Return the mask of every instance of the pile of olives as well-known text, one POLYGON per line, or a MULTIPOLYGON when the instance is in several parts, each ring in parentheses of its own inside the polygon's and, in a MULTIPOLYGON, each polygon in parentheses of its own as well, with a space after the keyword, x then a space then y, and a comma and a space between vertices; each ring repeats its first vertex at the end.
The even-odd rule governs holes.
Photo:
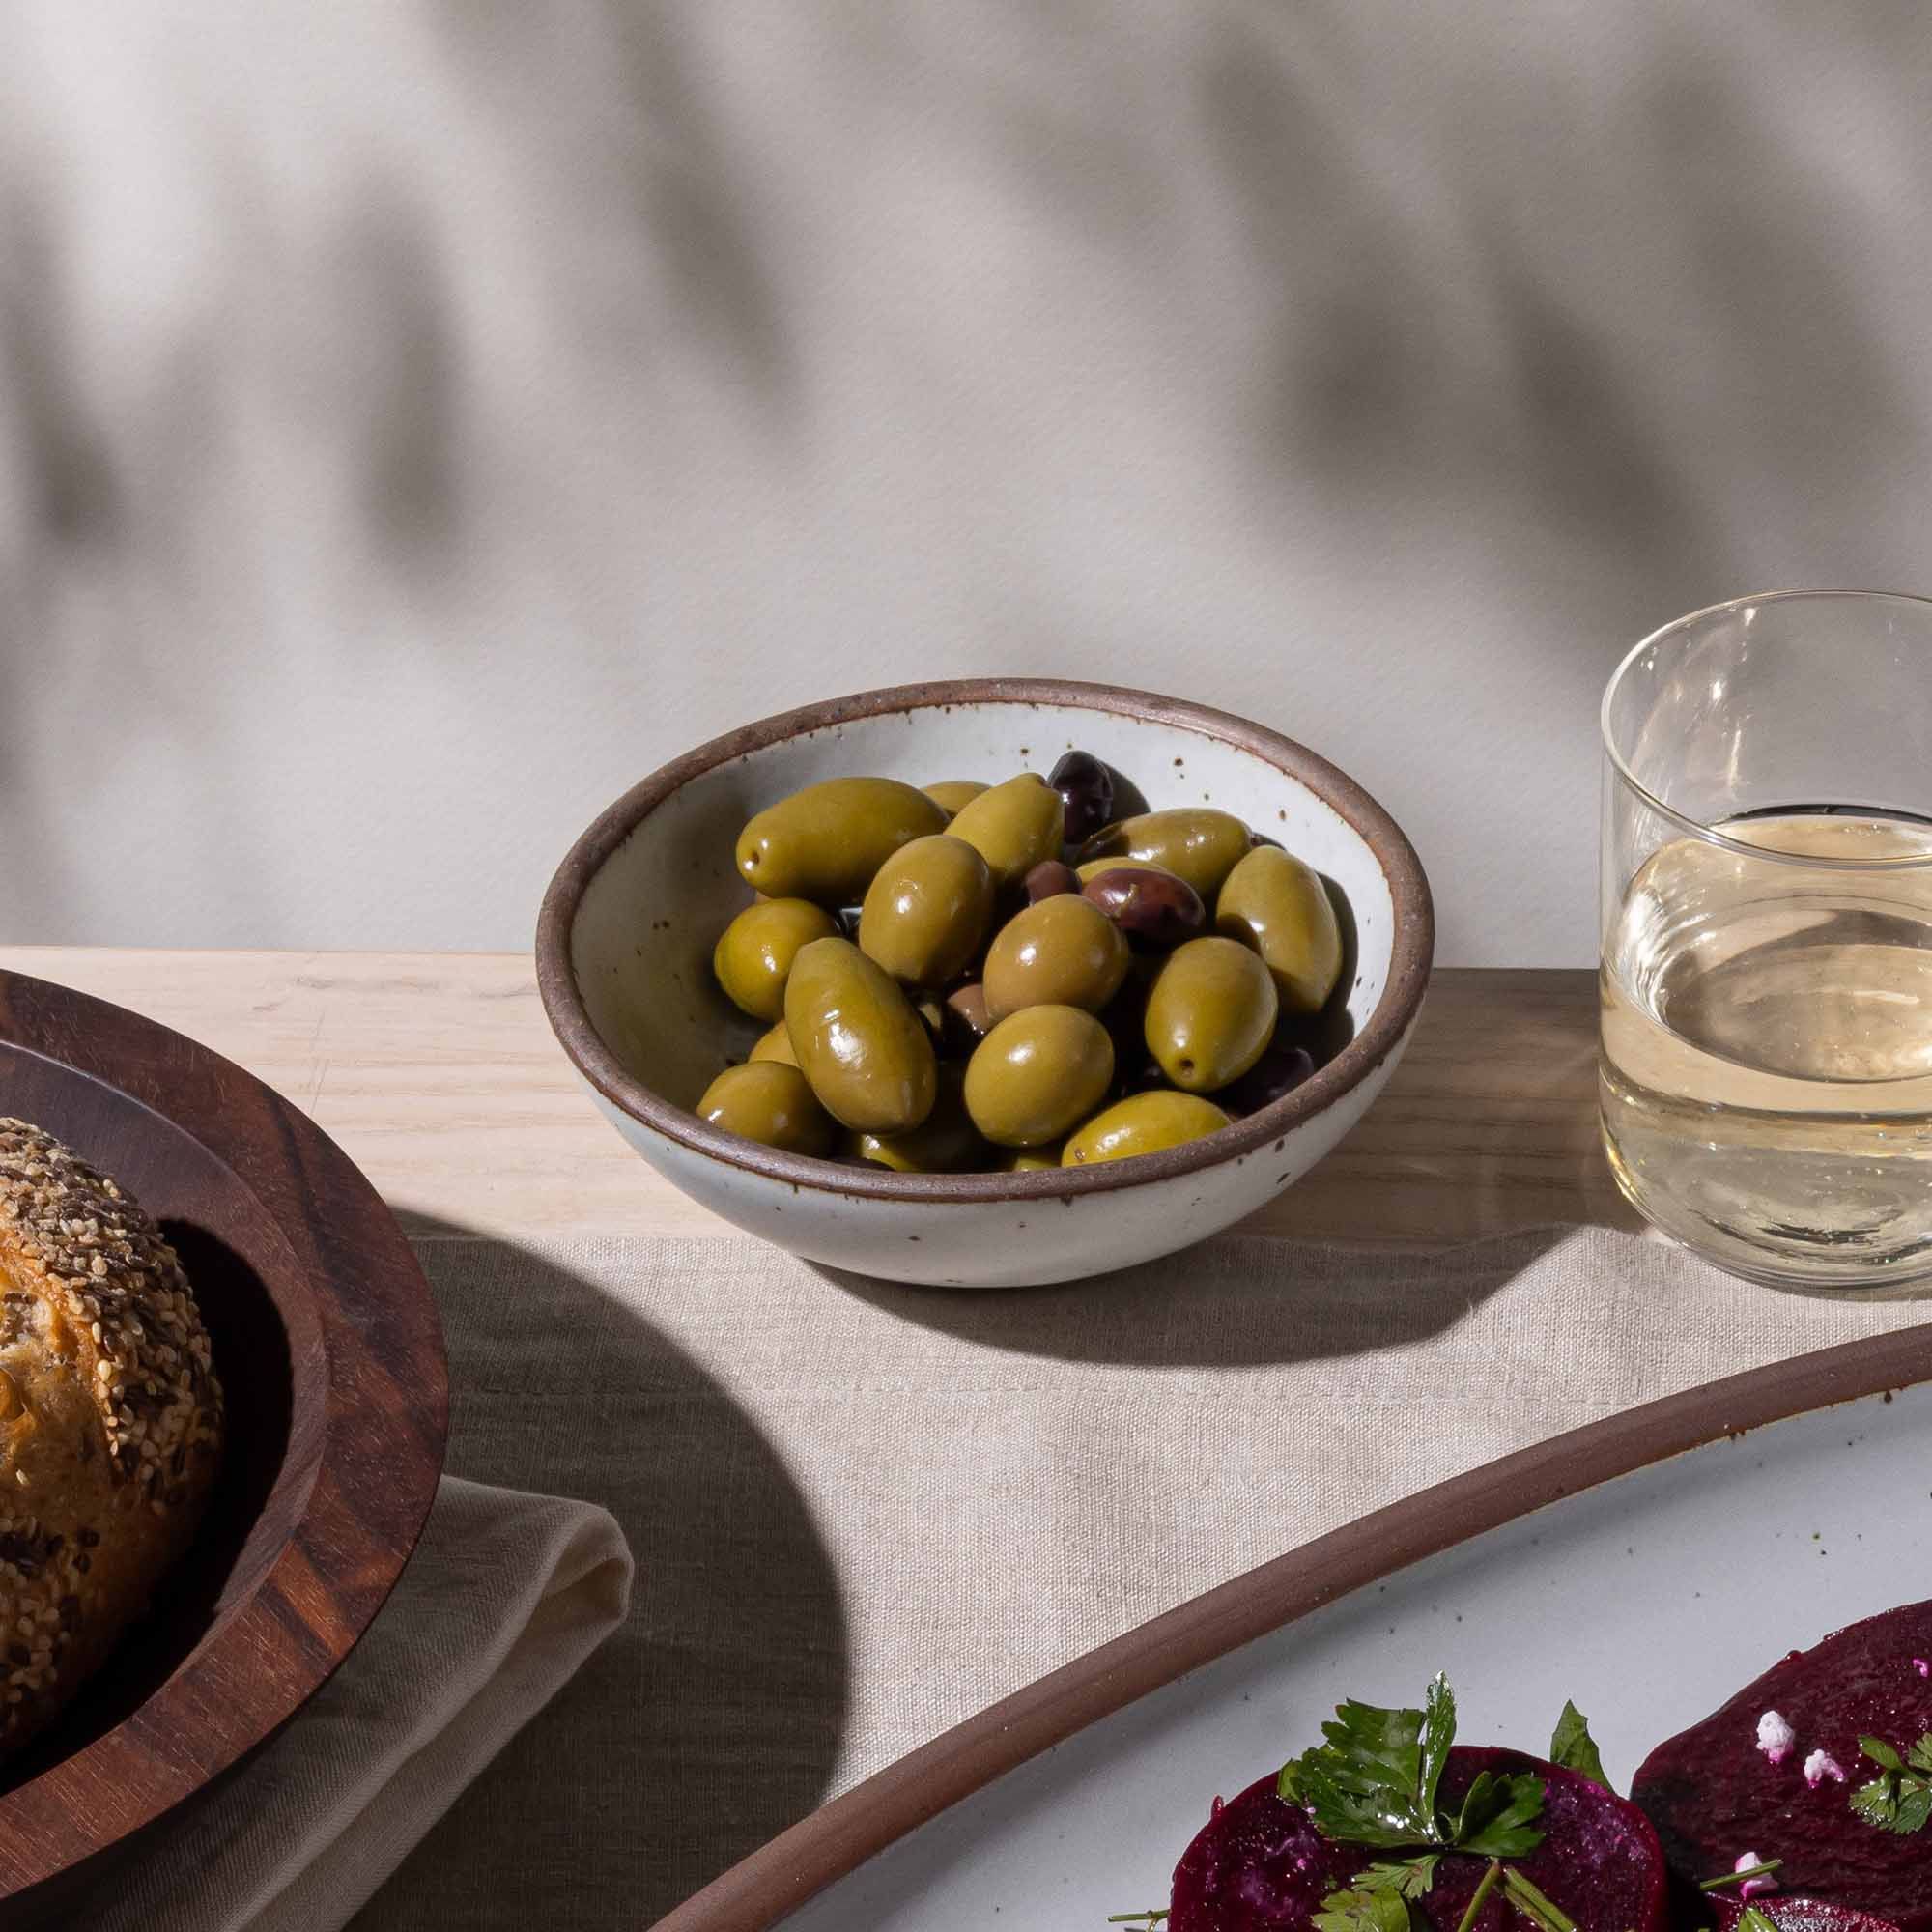
POLYGON ((758 812, 736 842, 737 869, 757 895, 716 942, 717 982, 739 1009, 769 1027, 744 1063, 723 1071, 698 1102, 703 1119, 749 1139, 790 1151, 927 1173, 1074 1167, 1141 1154, 1202 1137, 1292 1090, 1315 1070, 1312 1021, 1334 994, 1343 964, 1342 932, 1326 888, 1309 867, 1226 811, 1200 806, 1114 817, 1115 774, 1094 755, 1073 750, 1045 778, 1027 772, 995 785, 953 780, 921 789, 890 779, 851 777, 818 782, 758 812))

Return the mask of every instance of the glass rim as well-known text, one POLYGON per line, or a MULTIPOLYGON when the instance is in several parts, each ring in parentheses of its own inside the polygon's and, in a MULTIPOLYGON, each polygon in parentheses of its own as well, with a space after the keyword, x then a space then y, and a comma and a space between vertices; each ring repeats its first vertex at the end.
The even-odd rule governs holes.
POLYGON ((1843 600, 1912 605, 1932 616, 1932 597, 1911 592, 1844 588, 1790 588, 1749 594, 1718 602, 1676 617, 1640 638, 1616 665, 1605 686, 1599 712, 1601 745, 1618 780, 1649 809, 1693 837, 1743 857, 1812 869, 1868 873, 1901 872, 1932 867, 1932 853, 1866 859, 1822 859, 1741 840, 1663 801, 1633 773, 1614 738, 1610 719, 1611 706, 1630 672, 1645 652, 1674 633, 1747 608, 1784 602, 1843 600))

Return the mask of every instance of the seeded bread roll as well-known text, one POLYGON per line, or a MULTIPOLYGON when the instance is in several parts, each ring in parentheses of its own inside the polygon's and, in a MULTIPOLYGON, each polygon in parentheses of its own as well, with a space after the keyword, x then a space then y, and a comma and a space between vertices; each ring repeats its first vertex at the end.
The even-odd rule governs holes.
POLYGON ((222 1431, 221 1394, 194 1296, 174 1251, 132 1199, 46 1133, 18 1120, 0 1118, 0 1757, 41 1733, 104 1659, 194 1535, 218 1463, 222 1431))

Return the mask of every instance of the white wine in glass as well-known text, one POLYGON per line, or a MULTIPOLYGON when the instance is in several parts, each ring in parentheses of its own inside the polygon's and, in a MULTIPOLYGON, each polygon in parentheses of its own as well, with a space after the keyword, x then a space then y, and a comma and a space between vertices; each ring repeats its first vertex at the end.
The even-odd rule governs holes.
POLYGON ((1847 873, 1841 861, 1932 856, 1932 824, 1816 809, 1729 821, 1717 828, 1741 844, 1769 843, 1786 859, 1754 860, 1703 839, 1686 838, 1660 846, 1633 879, 1602 958, 1602 1105, 1606 1145, 1622 1189, 1659 1226, 1751 1273, 1867 1266, 1889 1275, 1932 1251, 1932 867, 1847 873), (1807 853, 1826 863, 1815 867, 1787 861, 1807 853))
POLYGON ((1932 1273, 1932 602, 1901 596, 1834 592, 1772 594, 1704 611, 1654 634, 1623 663, 1605 695, 1600 1094, 1605 1144, 1620 1188, 1653 1224, 1740 1274, 1783 1286, 1890 1293, 1932 1273))

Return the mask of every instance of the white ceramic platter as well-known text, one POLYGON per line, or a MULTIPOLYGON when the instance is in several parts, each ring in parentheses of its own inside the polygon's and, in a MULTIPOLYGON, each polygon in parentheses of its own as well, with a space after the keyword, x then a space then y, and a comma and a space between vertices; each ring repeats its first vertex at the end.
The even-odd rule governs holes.
MULTIPOLYGON (((1670 1445, 1772 1412, 1781 1400, 1932 1374, 1932 1330, 1918 1329, 1667 1400, 1446 1484, 1225 1586, 1010 1701, 872 1781, 874 1802, 897 1813, 1000 1755, 1002 1730, 1070 1733, 855 1865, 788 1916, 759 1916, 759 1889, 723 1881, 666 1924, 694 1932, 782 1922, 788 1932, 986 1932, 987 1927, 1098 1932, 1108 1914, 1166 1905, 1171 1868, 1219 1793, 1229 1797, 1316 1739, 1320 1722, 1343 1697, 1412 1705, 1435 1671, 1448 1671, 1459 1697, 1462 1741, 1543 1750, 1566 1697, 1586 1712, 1619 1788, 1653 1746, 1708 1713, 1783 1654, 1860 1617, 1932 1594, 1932 1386, 1924 1382, 1797 1413, 1670 1455, 1670 1445), (1324 1577, 1351 1573, 1366 1579, 1209 1662, 1160 1684, 1164 1662, 1211 1650, 1265 1604, 1321 1597, 1324 1577), (1106 1680, 1120 1673, 1158 1686, 1078 1728, 1079 1707, 1119 1703, 1106 1680), (1462 1524, 1488 1516, 1497 1525, 1461 1536, 1462 1524), (1448 1545, 1404 1565, 1404 1549, 1448 1545), (1587 1488, 1597 1468, 1632 1469, 1587 1488)), ((794 1858, 809 1863, 842 1822, 849 1849, 863 1841, 867 1787, 791 1833, 794 1858)))

